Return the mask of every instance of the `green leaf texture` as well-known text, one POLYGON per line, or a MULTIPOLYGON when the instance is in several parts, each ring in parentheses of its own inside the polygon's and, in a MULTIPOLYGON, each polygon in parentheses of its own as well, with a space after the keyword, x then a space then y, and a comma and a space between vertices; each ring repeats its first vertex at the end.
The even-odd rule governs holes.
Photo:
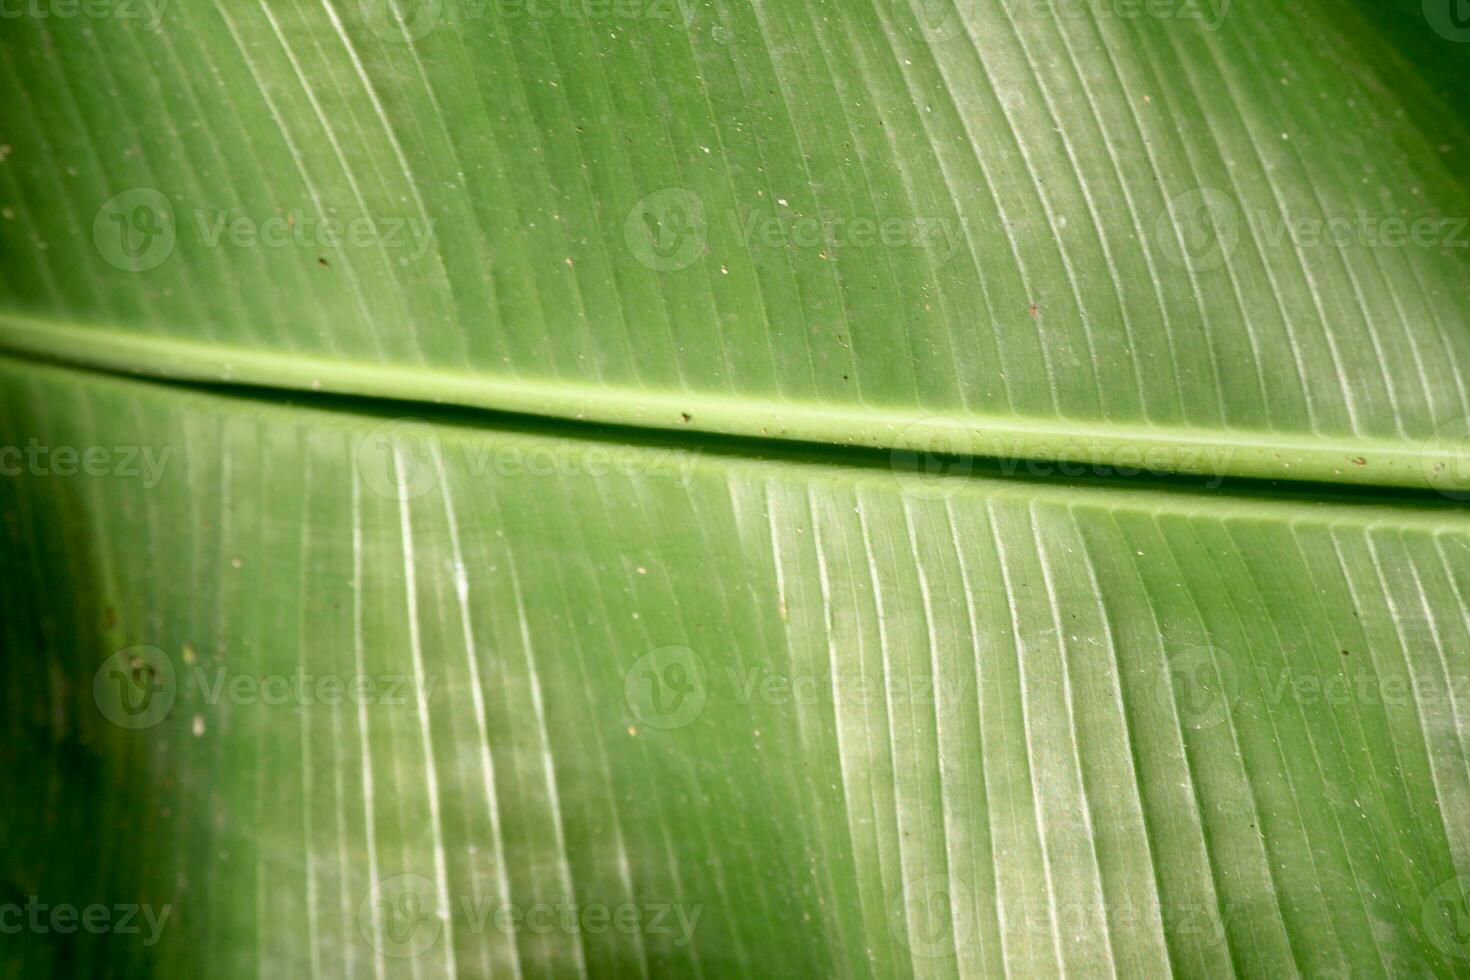
POLYGON ((9 581, 3 618, 10 670, 0 751, 15 801, 0 818, 10 897, 171 907, 159 936, 22 934, 15 961, 33 973, 592 976, 812 976, 1454 974, 1466 967, 1462 912, 1469 860, 1470 517, 1442 502, 1316 502, 1281 492, 1206 493, 1020 480, 983 470, 937 477, 820 458, 778 458, 573 432, 491 432, 479 417, 412 422, 4 362, 2 426, 47 446, 105 447, 108 474, 80 480, 54 454, 0 485, 9 581), (99 652, 119 649, 158 691, 145 710, 126 714, 99 652), (346 696, 331 680, 369 679, 371 697, 346 696))
MULTIPOLYGON (((958 0, 827 2, 270 0, 140 5, 130 17, 13 19, 0 46, 0 83, 11 96, 5 123, 2 344, 144 370, 446 401, 621 422, 886 446, 1113 462, 1121 446, 1155 450, 1161 469, 1213 473, 1200 450, 1229 453, 1228 473, 1421 486, 1430 481, 1413 452, 1470 414, 1470 242, 1464 52, 1450 1, 1373 8, 1333 2, 958 0)), ((1464 464, 1460 445, 1435 458, 1464 464)))
POLYGON ((1466 976, 1470 974, 1470 189, 1470 38, 1462 0, 1177 0, 181 0, 177 3, 38 0, 0 14, 0 642, 10 674, 0 693, 0 975, 493 977, 1466 976))

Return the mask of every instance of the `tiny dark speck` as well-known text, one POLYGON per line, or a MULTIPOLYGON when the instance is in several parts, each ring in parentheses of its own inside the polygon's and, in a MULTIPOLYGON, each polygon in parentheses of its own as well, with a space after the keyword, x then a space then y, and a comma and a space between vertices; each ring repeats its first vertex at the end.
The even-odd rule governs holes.
POLYGON ((327 261, 324 257, 318 257, 318 263, 321 267, 325 268, 329 267, 329 263, 327 261))
POLYGON ((680 417, 681 421, 685 423, 692 421, 692 415, 687 412, 681 412, 680 417))

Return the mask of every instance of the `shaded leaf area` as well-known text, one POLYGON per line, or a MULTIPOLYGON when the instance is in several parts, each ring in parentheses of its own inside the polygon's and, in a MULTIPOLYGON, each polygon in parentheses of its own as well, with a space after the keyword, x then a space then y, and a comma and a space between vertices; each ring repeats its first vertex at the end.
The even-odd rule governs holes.
POLYGON ((1137 489, 702 453, 695 449, 470 426, 183 389, 0 360, 0 445, 39 447, 0 487, 6 567, 0 599, 7 670, 0 757, 8 805, 0 811, 3 901, 171 907, 159 936, 26 930, 0 938, 0 961, 9 971, 181 975, 319 971, 322 975, 925 976, 1079 973, 1283 976, 1334 972, 1464 974, 1464 892, 1470 876, 1470 757, 1466 750, 1470 520, 1440 503, 1309 503, 1277 494, 1137 489), (92 476, 71 475, 66 446, 91 462, 92 476))
MULTIPOLYGON (((514 384, 584 383, 605 394, 592 416, 647 396, 684 396, 693 426, 760 436, 796 425, 808 439, 892 443, 917 418, 946 415, 977 431, 1021 433, 1012 455, 1029 455, 1028 427, 1046 423, 1092 431, 1123 425, 1208 445, 1239 438, 1346 448, 1367 439, 1416 445, 1470 413, 1463 365, 1470 361, 1470 198, 1465 185, 1464 54, 1451 4, 1193 3, 1138 5, 1048 2, 674 2, 522 4, 269 0, 168 5, 158 18, 21 18, 0 43, 6 161, 0 169, 0 343, 16 345, 25 328, 66 325, 122 345, 140 339, 195 341, 174 369, 196 377, 231 378, 254 354, 324 358, 323 387, 354 390, 355 365, 379 365, 378 393, 462 400, 467 380, 499 384, 485 399, 515 402, 514 384), (730 400, 750 413, 702 411, 730 400), (395 385, 390 371, 428 371, 395 385)), ((130 366, 155 372, 168 354, 149 347, 130 366)), ((86 337, 65 340, 69 355, 88 358, 86 337)))

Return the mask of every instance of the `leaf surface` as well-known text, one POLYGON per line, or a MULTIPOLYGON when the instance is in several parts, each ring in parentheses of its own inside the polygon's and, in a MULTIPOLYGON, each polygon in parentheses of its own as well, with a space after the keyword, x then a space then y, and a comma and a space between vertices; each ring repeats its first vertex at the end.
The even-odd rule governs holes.
POLYGON ((5 19, 0 55, 0 490, 0 635, 9 668, 1 727, 0 900, 0 972, 22 975, 603 976, 1466 975, 1470 891, 1470 409, 1469 46, 1456 3, 1145 4, 866 0, 565 2, 209 1, 5 19), (103 928, 57 926, 61 908, 105 910, 103 928))
POLYGON ((1232 974, 1453 973, 1464 961, 1457 909, 1470 856, 1470 769, 1465 742, 1470 526, 1462 510, 1433 502, 1316 502, 1286 494, 1214 494, 1017 480, 995 473, 903 474, 819 459, 766 458, 572 434, 495 432, 451 415, 415 424, 4 362, 4 426, 51 446, 137 447, 164 465, 82 481, 53 473, 0 482, 12 573, 4 616, 6 648, 25 651, 6 690, 5 768, 20 799, 0 824, 15 890, 47 882, 53 901, 139 901, 175 910, 158 943, 83 935, 69 952, 31 935, 24 965, 174 975, 311 967, 327 974, 726 975, 1232 974), (157 700, 129 716, 97 651, 126 650, 158 684, 157 700), (581 915, 637 907, 625 930, 581 915))
POLYGON ((1462 56, 1452 21, 1326 2, 1242 6, 1222 0, 1134 9, 1044 2, 708 4, 668 0, 556 4, 273 2, 168 6, 156 21, 20 19, 0 47, 0 77, 16 94, 6 130, 3 344, 138 370, 375 394, 747 435, 1115 463, 1120 454, 1154 453, 1157 470, 1215 474, 1203 453, 1226 455, 1228 474, 1422 486, 1433 482, 1416 453, 1461 466, 1466 453, 1436 437, 1469 416, 1470 213, 1462 56))

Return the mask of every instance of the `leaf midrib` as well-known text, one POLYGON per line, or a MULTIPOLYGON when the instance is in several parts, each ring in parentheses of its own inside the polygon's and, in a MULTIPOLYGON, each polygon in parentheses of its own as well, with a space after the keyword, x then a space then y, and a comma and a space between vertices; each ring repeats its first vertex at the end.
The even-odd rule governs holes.
POLYGON ((1366 487, 1430 489, 1435 468, 1464 467, 1467 458, 1441 444, 1126 425, 971 415, 962 418, 909 410, 814 405, 676 391, 649 391, 572 382, 478 376, 432 368, 370 364, 306 354, 242 349, 209 343, 133 333, 11 313, 0 313, 0 347, 24 356, 49 358, 115 373, 193 381, 237 383, 283 391, 319 392, 387 399, 403 403, 408 416, 414 405, 453 405, 565 420, 766 440, 1037 461, 1055 465, 1060 476, 1112 475, 1119 469, 1138 469, 1144 474, 1303 481, 1366 487))

